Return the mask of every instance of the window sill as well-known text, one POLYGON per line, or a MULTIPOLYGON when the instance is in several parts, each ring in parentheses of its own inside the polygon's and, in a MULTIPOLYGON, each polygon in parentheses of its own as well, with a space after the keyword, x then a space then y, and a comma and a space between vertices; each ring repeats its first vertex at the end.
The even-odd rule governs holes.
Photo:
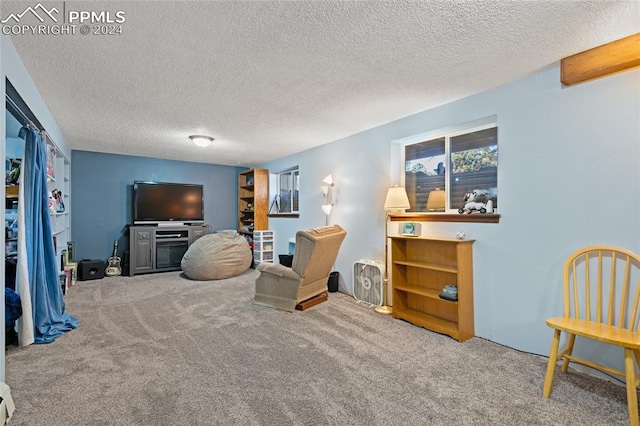
POLYGON ((268 214, 268 217, 277 218, 299 218, 299 213, 280 213, 276 214, 268 214))
POLYGON ((389 214, 390 221, 408 221, 408 220, 420 222, 459 222, 482 223, 499 223, 501 215, 499 214, 482 214, 478 213, 474 214, 463 214, 441 213, 407 212, 409 213, 393 213, 389 214))

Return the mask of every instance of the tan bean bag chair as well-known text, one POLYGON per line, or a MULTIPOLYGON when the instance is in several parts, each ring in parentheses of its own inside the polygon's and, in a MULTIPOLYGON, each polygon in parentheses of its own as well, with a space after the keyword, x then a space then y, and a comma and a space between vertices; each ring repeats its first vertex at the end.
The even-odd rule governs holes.
POLYGON ((187 277, 194 280, 214 280, 234 277, 244 272, 251 266, 252 256, 251 250, 246 240, 240 235, 224 232, 205 235, 196 240, 187 250, 181 262, 181 268, 187 277))

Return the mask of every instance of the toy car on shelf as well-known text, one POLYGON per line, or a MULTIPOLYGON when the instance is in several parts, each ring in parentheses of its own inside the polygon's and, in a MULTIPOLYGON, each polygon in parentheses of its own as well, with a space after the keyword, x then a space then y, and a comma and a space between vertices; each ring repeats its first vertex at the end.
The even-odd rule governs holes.
POLYGON ((488 195, 477 190, 466 193, 464 197, 464 207, 457 209, 460 214, 482 213, 481 214, 489 213, 493 213, 493 201, 489 199, 488 195))

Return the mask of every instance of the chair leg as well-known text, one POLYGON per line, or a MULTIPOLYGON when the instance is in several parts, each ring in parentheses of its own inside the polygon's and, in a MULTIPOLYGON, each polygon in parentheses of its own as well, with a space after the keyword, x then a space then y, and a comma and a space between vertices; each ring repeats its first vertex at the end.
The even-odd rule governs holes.
MULTIPOLYGON (((567 355, 571 355, 573 350, 576 336, 575 334, 569 334, 567 340, 566 349, 566 353, 567 355)), ((568 369, 569 363, 569 359, 565 357, 563 361, 561 372, 566 373, 568 369)))
POLYGON ((638 415, 637 390, 636 385, 636 375, 634 357, 634 350, 625 347, 625 356, 624 360, 625 368, 625 376, 626 382, 627 398, 629 417, 630 426, 638 426, 639 422, 638 415))
POLYGON ((637 366, 640 367, 640 351, 636 349, 637 350, 633 350, 633 352, 637 366))
POLYGON ((548 398, 550 394, 556 365, 561 331, 559 330, 555 330, 554 333, 551 346, 548 362, 546 374, 543 391, 543 397, 548 398))

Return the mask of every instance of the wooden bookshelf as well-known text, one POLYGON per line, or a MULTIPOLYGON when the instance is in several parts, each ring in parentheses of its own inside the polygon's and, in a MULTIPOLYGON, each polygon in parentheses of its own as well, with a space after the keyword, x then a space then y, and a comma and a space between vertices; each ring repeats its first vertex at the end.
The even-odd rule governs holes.
POLYGON ((253 224, 255 230, 268 230, 268 210, 269 172, 265 169, 252 169, 238 173, 238 232, 251 236, 253 232, 244 231, 243 227, 253 224))
POLYGON ((474 336, 473 285, 472 246, 474 240, 409 237, 391 237, 391 271, 393 302, 393 316, 442 334, 448 335, 462 342, 474 336), (455 284, 458 288, 458 301, 451 301, 440 298, 439 295, 445 286, 455 284))

